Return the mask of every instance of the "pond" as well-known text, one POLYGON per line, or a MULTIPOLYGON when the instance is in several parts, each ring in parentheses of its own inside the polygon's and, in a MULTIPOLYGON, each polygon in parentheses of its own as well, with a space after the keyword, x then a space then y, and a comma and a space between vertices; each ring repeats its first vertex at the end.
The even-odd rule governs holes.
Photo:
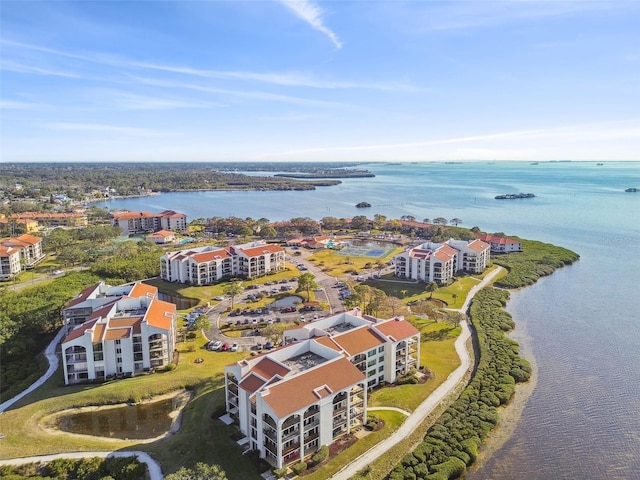
POLYGON ((180 297, 175 296, 160 292, 159 291, 158 296, 160 300, 172 303, 176 305, 177 310, 184 310, 192 308, 199 304, 199 300, 180 297))
POLYGON ((170 432, 179 412, 188 401, 189 396, 185 394, 181 394, 151 402, 131 405, 123 404, 116 406, 94 407, 86 407, 63 413, 55 418, 55 428, 70 433, 121 439, 151 439, 161 436, 170 432))
POLYGON ((291 296, 286 296, 279 299, 275 301, 268 306, 272 307, 276 307, 280 308, 285 307, 291 307, 303 302, 303 298, 298 296, 290 295, 291 296))

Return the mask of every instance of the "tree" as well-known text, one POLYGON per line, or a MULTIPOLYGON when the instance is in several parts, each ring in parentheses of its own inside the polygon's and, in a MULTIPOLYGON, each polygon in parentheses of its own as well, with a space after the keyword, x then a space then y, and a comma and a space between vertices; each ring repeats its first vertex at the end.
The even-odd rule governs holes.
POLYGON ((424 218, 423 221, 423 223, 427 223, 427 224, 431 223, 431 220, 428 218, 424 218))
POLYGON ((211 324, 208 316, 203 314, 202 314, 197 317, 192 326, 193 331, 194 330, 208 330, 211 328, 211 324))
POLYGON ((402 227, 402 223, 398 219, 394 219, 389 222, 389 226, 393 231, 397 233, 402 227))
POLYGON ((374 217, 374 224, 376 228, 381 230, 385 224, 388 218, 384 215, 379 214, 375 214, 374 217))
POLYGON ((438 217, 433 220, 434 225, 435 224, 440 225, 445 225, 449 222, 443 217, 438 217))
POLYGON ((231 298, 231 308, 234 309, 234 303, 235 297, 243 292, 243 289, 241 285, 239 280, 233 279, 227 284, 223 286, 223 293, 231 298))
POLYGON ((261 330, 261 335, 267 338, 276 346, 280 345, 282 343, 284 331, 288 329, 290 325, 282 323, 275 324, 269 325, 261 330))
POLYGON ((456 218, 451 219, 449 223, 453 224, 454 226, 458 226, 458 224, 462 223, 462 221, 461 219, 456 217, 456 218))
POLYGON ((275 229, 271 226, 267 225, 267 226, 262 227, 260 231, 260 237, 263 238, 273 238, 277 236, 277 233, 275 229))
POLYGON ((57 259, 62 263, 66 265, 74 265, 78 263, 82 263, 87 260, 88 256, 86 251, 79 247, 75 246, 70 246, 65 248, 62 252, 58 254, 57 259))
POLYGON ((431 299, 433 297, 433 293, 437 291, 438 289, 438 285, 436 282, 432 281, 431 280, 425 287, 425 291, 430 293, 429 299, 431 299))
POLYGON ((301 274, 298 278, 298 287, 296 293, 301 291, 306 290, 307 294, 307 301, 310 301, 310 293, 311 289, 317 288, 318 286, 315 280, 315 276, 309 272, 301 274))
POLYGON ((362 215, 357 215, 352 218, 351 225, 352 228, 361 231, 367 230, 369 228, 370 224, 370 223, 366 216, 362 215))
POLYGON ((165 480, 227 480, 226 474, 219 465, 210 465, 200 462, 198 462, 194 468, 189 468, 183 467, 174 473, 164 476, 165 480))
POLYGON ((60 253, 64 247, 68 246, 69 244, 73 242, 73 237, 70 231, 60 228, 56 228, 49 233, 44 242, 46 246, 52 248, 56 254, 60 253))

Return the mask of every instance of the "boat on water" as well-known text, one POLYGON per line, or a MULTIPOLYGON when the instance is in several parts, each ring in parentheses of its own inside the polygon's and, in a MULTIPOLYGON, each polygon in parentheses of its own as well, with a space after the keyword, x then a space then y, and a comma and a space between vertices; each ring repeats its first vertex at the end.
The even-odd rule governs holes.
POLYGON ((532 198, 536 197, 536 195, 532 193, 517 193, 515 194, 507 194, 499 195, 495 196, 495 199, 515 199, 528 198, 532 198))
POLYGON ((626 189, 625 188, 625 192, 640 192, 640 190, 639 188, 631 187, 626 189))

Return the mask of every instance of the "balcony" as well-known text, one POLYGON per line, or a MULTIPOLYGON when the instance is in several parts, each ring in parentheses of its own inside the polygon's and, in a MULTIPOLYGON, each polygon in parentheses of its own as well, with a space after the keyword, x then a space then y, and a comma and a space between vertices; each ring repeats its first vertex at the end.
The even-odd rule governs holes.
POLYGON ((305 420, 304 429, 305 433, 306 432, 320 424, 320 422, 318 418, 314 418, 311 422, 308 423, 307 424, 305 420))
POLYGON ((70 354, 66 355, 66 362, 67 364, 71 364, 85 362, 87 361, 87 357, 86 353, 81 353, 83 354, 70 354))
POLYGON ((278 441, 277 440, 277 432, 274 428, 267 427, 263 429, 263 433, 265 437, 265 438, 269 439, 274 442, 278 441))
POLYGON ((285 443, 286 441, 296 437, 299 437, 300 435, 300 431, 301 430, 297 429, 285 434, 283 434, 282 437, 282 442, 285 443))
POLYGON ((319 438, 319 433, 316 431, 304 437, 304 441, 303 442, 305 446, 312 441, 318 438, 319 438))

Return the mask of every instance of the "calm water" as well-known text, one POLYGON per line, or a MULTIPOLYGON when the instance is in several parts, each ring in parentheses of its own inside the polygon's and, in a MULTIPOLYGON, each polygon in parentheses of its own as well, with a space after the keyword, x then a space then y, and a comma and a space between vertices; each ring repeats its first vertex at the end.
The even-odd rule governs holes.
POLYGON ((376 178, 344 180, 342 185, 309 192, 223 192, 179 193, 103 203, 108 208, 157 211, 169 208, 189 214, 189 219, 231 215, 279 220, 300 216, 315 218, 382 214, 394 219, 409 214, 420 220, 433 217, 462 218, 464 227, 478 226, 489 233, 497 231, 565 246, 581 254, 580 262, 513 294, 508 308, 518 323, 515 339, 526 339, 524 353, 538 363, 539 379, 514 436, 480 469, 466 476, 471 479, 637 479, 640 475, 640 297, 637 277, 640 267, 640 193, 625 193, 624 188, 640 186, 640 163, 605 162, 601 167, 594 163, 566 162, 539 163, 497 163, 369 165, 376 178), (537 194, 535 199, 495 200, 494 195, 521 192, 537 194), (374 205, 365 212, 354 205, 362 200, 374 205))
POLYGON ((149 403, 126 405, 110 408, 70 414, 62 417, 58 420, 58 429, 72 433, 112 438, 133 439, 140 439, 153 438, 168 432, 172 424, 171 412, 177 408, 180 402, 177 398, 172 398, 149 403))

